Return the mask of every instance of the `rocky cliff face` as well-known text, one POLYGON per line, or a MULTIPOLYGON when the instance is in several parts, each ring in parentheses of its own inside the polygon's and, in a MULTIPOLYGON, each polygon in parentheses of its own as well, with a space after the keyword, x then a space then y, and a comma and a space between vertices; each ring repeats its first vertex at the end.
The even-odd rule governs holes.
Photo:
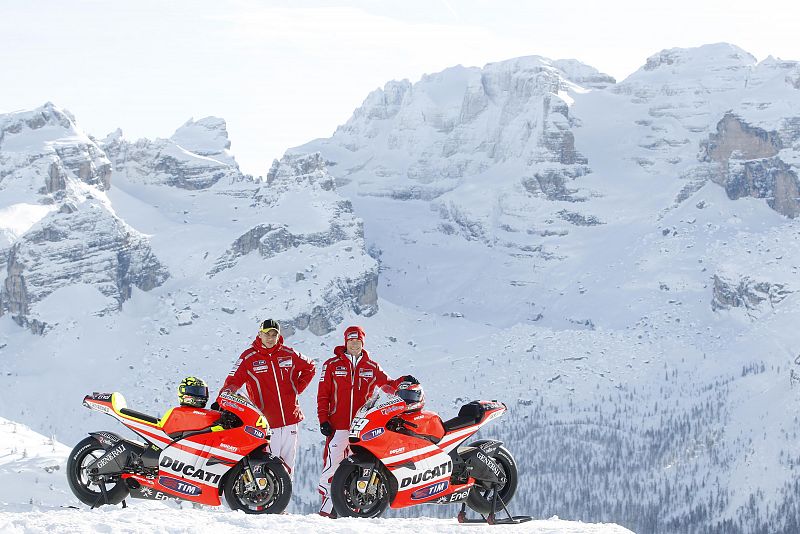
POLYGON ((49 296, 64 287, 84 285, 93 287, 110 300, 95 312, 102 313, 119 308, 130 297, 133 286, 147 291, 163 283, 169 274, 150 250, 148 239, 116 216, 106 196, 106 191, 110 188, 111 164, 103 150, 76 126, 74 117, 50 104, 36 110, 0 116, 0 189, 3 193, 0 209, 4 240, 0 249, 0 267, 4 281, 0 289, 0 314, 10 313, 17 322, 41 334, 48 322, 48 306, 40 304, 49 296))
POLYGON ((745 276, 738 280, 731 280, 722 275, 714 274, 713 279, 713 296, 711 305, 713 310, 729 310, 733 308, 742 308, 751 316, 756 317, 765 311, 764 308, 771 309, 785 299, 793 291, 788 290, 785 284, 753 280, 749 276, 745 276))
MULTIPOLYGON (((286 273, 287 283, 294 282, 291 297, 293 304, 279 316, 290 334, 294 329, 309 329, 313 334, 321 335, 332 331, 348 312, 368 316, 377 312, 377 265, 365 252, 362 221, 354 216, 351 203, 343 199, 336 193, 334 181, 319 154, 305 156, 286 156, 273 164, 263 185, 254 188, 250 196, 252 210, 263 211, 265 215, 286 210, 296 211, 300 220, 288 220, 257 224, 235 239, 229 248, 215 263, 208 276, 213 277, 229 269, 235 269, 241 259, 254 253, 267 260, 273 259, 280 264, 282 256, 294 255, 305 250, 317 257, 323 257, 346 272, 345 276, 306 266, 300 271, 286 273), (299 303, 296 297, 297 287, 310 286, 301 292, 308 296, 299 303), (315 221, 312 227, 307 224, 309 220, 315 221)), ((284 276, 273 272, 276 277, 284 276)))
POLYGON ((615 93, 629 97, 632 104, 646 106, 647 114, 638 120, 643 136, 634 158, 646 169, 662 162, 680 169, 691 160, 690 151, 696 151, 697 159, 704 165, 695 165, 681 171, 683 178, 690 181, 684 193, 695 191, 708 179, 722 186, 731 200, 748 197, 765 199, 770 207, 791 219, 798 215, 798 140, 800 136, 800 111, 797 107, 797 90, 793 82, 799 63, 769 59, 759 63, 749 54, 734 46, 722 43, 702 47, 696 50, 678 49, 665 50, 649 58, 642 69, 612 89, 615 93))
POLYGON ((536 56, 486 65, 483 69, 456 67, 424 77, 414 85, 406 81, 392 82, 370 94, 348 122, 339 128, 327 145, 340 146, 357 155, 350 160, 361 160, 338 174, 337 178, 345 181, 355 179, 361 186, 369 185, 368 194, 384 194, 401 199, 420 198, 430 200, 476 179, 491 165, 517 160, 532 175, 541 170, 563 169, 571 176, 585 171, 585 160, 575 148, 568 107, 563 97, 576 84, 559 66, 569 70, 574 79, 596 83, 613 83, 613 79, 577 62, 554 62, 536 56), (366 152, 379 150, 387 156, 372 161, 366 152), (392 183, 391 191, 382 190, 381 182, 392 183), (403 177, 408 180, 390 180, 391 177, 403 177))
POLYGON ((170 139, 141 139, 133 142, 124 139, 119 130, 106 137, 101 144, 112 162, 114 171, 131 181, 154 184, 161 184, 191 190, 205 189, 219 182, 228 183, 244 178, 229 150, 230 145, 224 120, 212 116, 196 122, 191 120, 178 129, 170 139))
MULTIPOLYGON (((575 143, 574 129, 578 124, 571 113, 569 105, 576 93, 613 84, 614 79, 574 60, 552 61, 535 55, 486 65, 483 69, 456 67, 423 77, 419 82, 393 81, 370 94, 352 116, 329 140, 317 141, 293 150, 299 153, 320 151, 327 160, 337 165, 330 168, 346 195, 375 198, 373 205, 395 202, 393 209, 403 211, 402 203, 423 201, 439 219, 436 230, 440 235, 455 236, 506 251, 507 257, 551 259, 558 255, 539 239, 541 234, 568 235, 571 225, 557 213, 564 209, 547 201, 582 202, 594 193, 576 185, 575 180, 590 173, 588 162, 575 143)), ((397 241, 411 243, 407 238, 387 235, 377 248, 396 248, 397 241)), ((595 215, 585 212, 576 218, 592 219, 595 215)))
MULTIPOLYGON (((775 130, 769 131, 749 125, 732 113, 727 113, 717 125, 716 131, 702 147, 704 151, 703 160, 716 163, 716 172, 713 176, 714 181, 723 186, 730 199, 734 200, 744 197, 750 197, 766 199, 769 206, 787 217, 793 218, 800 214, 800 182, 797 175, 797 169, 785 162, 779 155, 784 148, 781 134, 775 130)), ((787 148, 791 151, 791 143, 787 148)))
POLYGON ((172 296, 159 296, 165 313, 185 328, 208 319, 207 312, 196 306, 200 294, 208 302, 221 301, 226 315, 244 311, 257 316, 270 315, 285 322, 287 336, 295 329, 307 329, 318 336, 330 332, 347 314, 373 315, 377 310, 377 264, 365 251, 362 221, 354 216, 351 203, 336 193, 334 181, 319 154, 276 161, 263 182, 241 174, 232 154, 224 120, 212 117, 186 123, 169 139, 127 141, 118 130, 99 144, 80 130, 71 116, 49 104, 35 111, 0 116, 0 189, 3 193, 0 209, 0 282, 0 314, 10 313, 18 323, 40 333, 71 314, 62 311, 69 299, 86 297, 85 310, 98 316, 120 310, 136 289, 152 292, 173 277, 172 296), (242 279, 258 287, 263 269, 271 275, 255 295, 243 287, 242 279), (196 245, 207 248, 201 255, 196 251, 196 245), (134 227, 146 228, 147 236, 134 227))
MULTIPOLYGON (((7 193, 25 191, 46 195, 66 190, 68 177, 85 184, 95 186, 102 191, 108 188, 111 171, 110 163, 105 154, 92 139, 77 129, 73 118, 69 113, 56 108, 51 102, 35 110, 8 114, 0 116, 0 187, 7 193)), ((41 196, 41 203, 47 202, 46 196, 41 196)))

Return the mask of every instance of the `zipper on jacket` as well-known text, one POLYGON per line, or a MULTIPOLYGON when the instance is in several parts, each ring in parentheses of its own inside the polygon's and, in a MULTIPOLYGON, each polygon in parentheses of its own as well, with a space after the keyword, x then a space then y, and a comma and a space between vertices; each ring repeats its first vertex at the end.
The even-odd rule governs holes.
POLYGON ((350 400, 350 423, 352 424, 353 419, 354 415, 353 410, 353 400, 355 384, 355 380, 356 364, 355 357, 353 357, 353 361, 351 363, 351 377, 350 400))
POLYGON ((276 391, 278 396, 280 410, 283 423, 283 426, 286 426, 285 416, 282 404, 282 400, 277 378, 278 369, 276 365, 277 361, 277 356, 272 363, 273 375, 276 387, 276 391))

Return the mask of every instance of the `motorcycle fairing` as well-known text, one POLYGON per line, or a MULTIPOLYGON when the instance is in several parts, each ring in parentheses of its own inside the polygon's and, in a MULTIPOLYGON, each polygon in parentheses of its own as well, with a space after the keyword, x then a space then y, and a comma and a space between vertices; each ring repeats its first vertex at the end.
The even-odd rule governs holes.
MULTIPOLYGON (((110 415, 160 450, 157 476, 152 478, 145 475, 126 473, 121 476, 124 480, 133 479, 136 483, 127 483, 132 487, 140 485, 151 492, 137 491, 145 498, 157 498, 158 493, 211 505, 220 505, 219 490, 223 475, 253 449, 265 444, 266 430, 257 429, 239 438, 235 447, 222 443, 228 435, 221 427, 212 427, 207 431, 175 440, 164 431, 163 424, 167 417, 159 419, 128 409, 124 398, 119 392, 109 393, 97 393, 85 397, 83 404, 87 407, 110 415)), ((226 408, 244 411, 244 408, 235 406, 243 397, 229 395, 220 397, 225 399, 226 408)), ((131 496, 139 497, 134 491, 131 496)))
POLYGON ((391 388, 385 386, 377 389, 373 395, 357 413, 351 425, 350 439, 353 450, 362 449, 368 451, 383 464, 394 480, 389 481, 392 491, 390 507, 397 508, 428 502, 446 504, 465 500, 476 479, 468 476, 465 483, 455 483, 453 477, 454 460, 460 460, 454 449, 488 422, 502 415, 507 410, 504 404, 491 401, 478 401, 482 412, 473 424, 448 431, 436 445, 428 440, 398 432, 381 432, 389 421, 405 408, 405 402, 393 393, 391 388))

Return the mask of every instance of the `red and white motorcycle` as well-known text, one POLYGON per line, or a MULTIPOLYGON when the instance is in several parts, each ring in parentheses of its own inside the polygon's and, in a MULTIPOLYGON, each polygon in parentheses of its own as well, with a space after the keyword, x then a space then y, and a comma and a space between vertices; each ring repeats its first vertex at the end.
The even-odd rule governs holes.
POLYGON ((511 454, 499 440, 481 440, 462 447, 463 442, 487 423, 503 415, 506 410, 505 404, 494 401, 474 401, 462 406, 457 417, 443 422, 445 433, 440 440, 427 436, 413 435, 414 424, 397 416, 405 410, 405 401, 395 394, 396 390, 388 385, 376 389, 352 421, 350 433, 350 448, 353 453, 341 463, 332 480, 331 495, 336 512, 341 517, 379 517, 387 507, 400 508, 426 503, 442 504, 461 503, 462 509, 458 516, 459 522, 515 523, 530 520, 529 516, 518 516, 501 519, 495 517, 496 511, 505 509, 517 489, 517 465, 511 454), (466 517, 466 506, 485 516, 485 520, 471 520, 466 517))
POLYGON ((126 497, 155 500, 178 499, 210 505, 221 505, 220 496, 223 492, 230 507, 249 513, 280 513, 288 506, 292 489, 291 480, 281 460, 269 452, 269 429, 265 418, 249 400, 236 394, 224 393, 216 399, 221 411, 195 408, 179 417, 170 417, 170 412, 159 418, 127 408, 124 397, 119 393, 96 393, 85 396, 83 404, 88 408, 110 415, 141 437, 145 443, 125 439, 112 432, 104 431, 92 432, 73 449, 67 462, 67 478, 72 491, 80 501, 94 508, 99 505, 124 503, 126 497))

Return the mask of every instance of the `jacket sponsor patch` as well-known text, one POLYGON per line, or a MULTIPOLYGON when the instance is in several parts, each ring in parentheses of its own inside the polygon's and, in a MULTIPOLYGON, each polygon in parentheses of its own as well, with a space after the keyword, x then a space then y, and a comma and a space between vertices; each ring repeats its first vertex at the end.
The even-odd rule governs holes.
POLYGON ((253 361, 253 366, 261 366, 266 365, 267 362, 264 360, 259 360, 254 362, 253 361))
POLYGON ((260 366, 253 366, 253 371, 257 373, 261 373, 269 371, 269 365, 262 365, 260 366))
POLYGON ((359 372, 359 376, 363 378, 370 378, 374 377, 374 371, 371 369, 360 369, 359 372))
POLYGON ((343 366, 336 366, 334 370, 334 375, 337 376, 347 376, 349 373, 347 367, 343 366))
POLYGON ((279 359, 279 367, 283 368, 288 367, 292 367, 292 359, 290 358, 283 358, 279 359))

